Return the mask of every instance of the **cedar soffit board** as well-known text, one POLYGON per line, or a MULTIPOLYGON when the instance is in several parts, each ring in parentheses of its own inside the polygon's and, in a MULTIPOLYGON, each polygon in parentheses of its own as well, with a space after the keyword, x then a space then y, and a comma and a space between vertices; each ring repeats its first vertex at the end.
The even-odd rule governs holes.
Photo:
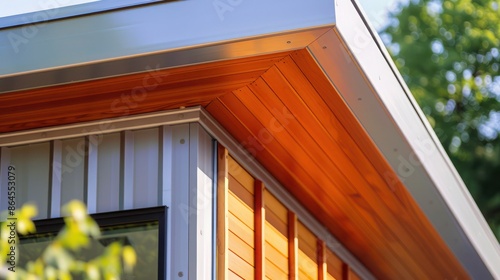
POLYGON ((307 50, 300 50, 293 53, 278 62, 255 81, 246 86, 219 97, 210 103, 206 108, 233 136, 355 255, 370 270, 381 279, 467 279, 468 275, 429 222, 411 196, 395 175, 387 177, 393 171, 321 69, 307 50))
POLYGON ((258 78, 261 74, 289 52, 282 52, 266 55, 256 56, 167 69, 149 68, 147 72, 110 78, 33 89, 0 94, 0 133, 12 132, 103 119, 121 117, 138 114, 198 105, 205 105, 218 96, 244 86, 258 78))

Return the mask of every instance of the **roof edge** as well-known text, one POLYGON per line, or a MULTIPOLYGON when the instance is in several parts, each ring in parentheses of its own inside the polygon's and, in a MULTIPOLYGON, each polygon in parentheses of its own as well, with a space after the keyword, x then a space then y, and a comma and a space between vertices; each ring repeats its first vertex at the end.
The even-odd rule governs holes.
MULTIPOLYGON (((492 232, 431 127, 403 80, 378 35, 368 23, 356 0, 338 0, 336 3, 337 23, 334 29, 343 45, 338 51, 343 53, 343 57, 337 57, 341 66, 358 72, 357 77, 342 77, 350 80, 350 90, 341 84, 340 93, 374 141, 439 233, 473 278, 483 279, 492 278, 500 278, 500 248, 492 232)), ((344 83, 337 77, 331 80, 335 83, 344 83)))

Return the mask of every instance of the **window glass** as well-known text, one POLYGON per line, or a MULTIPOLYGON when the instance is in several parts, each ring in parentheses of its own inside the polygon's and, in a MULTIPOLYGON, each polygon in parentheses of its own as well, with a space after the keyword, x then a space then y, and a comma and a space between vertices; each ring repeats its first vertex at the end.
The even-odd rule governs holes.
MULTIPOLYGON (((137 263, 133 271, 129 273, 122 272, 121 279, 159 279, 165 270, 159 268, 159 263, 165 263, 163 258, 159 256, 164 256, 164 248, 161 248, 164 243, 164 231, 159 230, 164 226, 164 207, 156 207, 156 208, 125 211, 98 214, 96 220, 101 226, 101 237, 92 240, 88 247, 75 254, 75 258, 81 260, 87 261, 103 254, 105 247, 113 242, 118 241, 125 245, 130 245, 135 249, 137 256, 137 263), (141 212, 140 216, 136 215, 137 212, 141 212), (101 225, 104 220, 105 226, 101 225), (106 216, 103 219, 99 217, 106 216)), ((39 257, 43 251, 53 240, 63 224, 63 219, 53 219, 36 221, 37 230, 40 227, 39 233, 20 238, 19 253, 19 265, 25 267, 28 261, 32 261, 39 257)), ((74 279, 80 279, 78 275, 74 279)))

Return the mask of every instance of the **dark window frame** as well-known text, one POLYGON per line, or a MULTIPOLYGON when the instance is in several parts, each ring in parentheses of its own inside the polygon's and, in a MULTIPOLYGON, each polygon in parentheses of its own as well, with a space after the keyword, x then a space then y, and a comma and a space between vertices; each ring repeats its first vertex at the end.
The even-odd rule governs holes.
MULTIPOLYGON (((148 222, 158 222, 158 279, 166 279, 166 257, 167 207, 165 206, 159 206, 155 207, 127 210, 122 210, 116 211, 91 214, 89 215, 96 221, 100 228, 124 225, 130 225, 148 222)), ((54 218, 35 220, 36 233, 18 237, 21 239, 28 239, 41 234, 56 234, 65 226, 64 217, 57 218, 54 218)))

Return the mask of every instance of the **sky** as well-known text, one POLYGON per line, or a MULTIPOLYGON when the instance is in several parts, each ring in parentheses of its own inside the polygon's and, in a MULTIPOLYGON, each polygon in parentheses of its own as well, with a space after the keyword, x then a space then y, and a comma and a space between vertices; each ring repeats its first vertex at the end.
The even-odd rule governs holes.
POLYGON ((394 9, 399 2, 407 2, 404 0, 356 0, 360 4, 373 27, 375 27, 377 30, 384 26, 387 22, 387 12, 394 9))

